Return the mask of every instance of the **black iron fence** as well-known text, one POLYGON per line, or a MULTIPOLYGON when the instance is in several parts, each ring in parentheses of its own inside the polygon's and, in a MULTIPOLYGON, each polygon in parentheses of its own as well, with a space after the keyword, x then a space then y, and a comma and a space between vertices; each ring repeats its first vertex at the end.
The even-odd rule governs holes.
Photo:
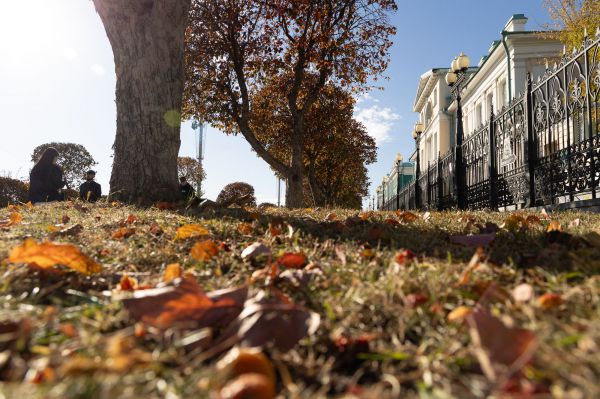
POLYGON ((463 139, 462 152, 454 148, 418 173, 414 181, 386 201, 379 204, 379 209, 435 209, 442 210, 456 207, 461 202, 471 209, 519 208, 598 198, 600 185, 600 29, 594 37, 586 37, 581 47, 566 55, 534 83, 528 75, 526 91, 497 112, 490 108, 489 121, 463 139), (464 179, 457 179, 457 167, 462 167, 464 179), (462 162, 456 162, 456 153, 462 153, 462 162))

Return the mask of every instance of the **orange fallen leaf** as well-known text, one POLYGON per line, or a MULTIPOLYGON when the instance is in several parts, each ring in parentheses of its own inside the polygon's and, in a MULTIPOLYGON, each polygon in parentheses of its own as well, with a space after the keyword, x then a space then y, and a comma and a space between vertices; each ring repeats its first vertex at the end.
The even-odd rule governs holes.
POLYGON ((163 276, 163 281, 167 282, 170 281, 174 280, 176 278, 181 278, 183 274, 180 266, 179 263, 174 263, 166 266, 163 276))
POLYGON ((361 212, 358 216, 359 218, 363 220, 367 220, 374 216, 374 212, 370 211, 366 212, 361 212))
POLYGON ((405 302, 406 307, 412 309, 420 306, 426 303, 429 299, 427 295, 419 293, 413 293, 408 295, 407 295, 404 302, 405 302))
POLYGON ((262 374, 256 373, 247 373, 241 375, 226 383, 221 389, 218 394, 220 398, 227 399, 240 399, 245 398, 268 399, 275 398, 276 394, 275 385, 269 378, 262 374))
POLYGON ((559 231, 563 231, 559 222, 555 220, 551 220, 547 228, 547 232, 559 231))
POLYGON ((330 212, 332 213, 328 213, 325 217, 325 220, 328 221, 333 221, 337 219, 337 214, 333 212, 330 212))
POLYGON ((409 211, 396 211, 396 214, 400 220, 401 221, 405 223, 411 223, 417 220, 418 216, 415 214, 409 211))
POLYGON ((275 237, 280 235, 282 234, 282 230, 279 227, 270 225, 268 230, 271 237, 275 237))
POLYGON ((130 277, 125 273, 121 278, 119 286, 122 291, 133 291, 137 288, 138 284, 136 280, 134 278, 130 277))
POLYGON ((538 306, 542 309, 546 310, 558 307, 563 303, 563 301, 560 295, 553 293, 547 293, 540 296, 537 300, 538 306))
POLYGON ((254 230, 251 224, 250 223, 242 222, 237 225, 237 231, 241 234, 246 235, 250 235, 252 234, 254 230))
POLYGON ((112 238, 115 239, 124 239, 129 237, 135 234, 135 228, 134 228, 121 227, 114 232, 113 231, 112 238))
POLYGON ((169 328, 176 322, 194 323, 195 328, 214 326, 218 324, 227 324, 237 317, 241 311, 247 296, 247 287, 243 287, 232 290, 224 290, 206 294, 193 278, 187 277, 173 281, 177 284, 153 289, 135 291, 132 298, 123 299, 123 304, 133 318, 161 329, 169 328))
POLYGON ((196 243, 192 248, 190 253, 193 258, 199 261, 208 261, 217 254, 219 250, 217 245, 214 241, 210 240, 205 240, 196 243))
POLYGON ((175 236, 175 240, 187 239, 188 238, 201 236, 205 236, 210 234, 207 229, 197 224, 187 224, 178 228, 175 236))
POLYGON ((132 214, 131 214, 125 219, 125 223, 129 224, 133 224, 137 222, 137 220, 138 220, 136 216, 132 214))
POLYGON ((64 265, 85 274, 90 274, 99 272, 103 267, 83 253, 76 247, 70 244, 64 244, 49 242, 45 242, 39 245, 33 238, 29 238, 21 245, 13 248, 7 260, 13 263, 21 263, 34 264, 42 268, 49 268, 58 265, 64 265))
POLYGON ((15 225, 20 223, 23 219, 22 215, 20 213, 16 212, 11 212, 9 216, 9 219, 1 221, 0 222, 0 227, 7 227, 15 225))
POLYGON ((464 322, 467 316, 471 314, 472 312, 472 308, 465 306, 460 306, 454 309, 448 314, 447 319, 449 322, 460 323, 464 322))
POLYGON ((288 252, 279 257, 277 261, 280 265, 289 268, 299 269, 305 266, 308 262, 307 257, 302 253, 290 253, 288 252))
POLYGON ((58 331, 62 333, 64 335, 69 338, 73 338, 78 336, 78 332, 76 328, 73 323, 67 323, 69 322, 65 323, 61 323, 58 327, 58 331))

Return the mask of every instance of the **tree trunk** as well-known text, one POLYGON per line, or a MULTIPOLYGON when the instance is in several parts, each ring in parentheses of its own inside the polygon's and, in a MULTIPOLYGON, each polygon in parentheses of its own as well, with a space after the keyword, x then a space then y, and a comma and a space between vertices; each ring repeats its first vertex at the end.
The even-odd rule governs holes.
POLYGON ((286 205, 289 208, 300 208, 304 207, 304 187, 303 183, 304 173, 304 139, 304 119, 302 113, 295 118, 291 141, 291 162, 289 175, 287 176, 286 205))
POLYGON ((111 198, 143 204, 147 204, 159 200, 174 200, 177 195, 177 160, 180 144, 180 116, 184 78, 184 41, 188 15, 191 0, 92 0, 102 20, 113 50, 117 80, 116 89, 117 117, 117 130, 114 145, 114 157, 110 185, 111 198))

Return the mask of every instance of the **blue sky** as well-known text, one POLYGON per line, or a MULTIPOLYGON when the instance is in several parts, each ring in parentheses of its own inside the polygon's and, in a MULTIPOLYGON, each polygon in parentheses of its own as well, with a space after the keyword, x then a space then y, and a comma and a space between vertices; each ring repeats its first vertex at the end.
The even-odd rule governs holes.
MULTIPOLYGON (((99 163, 97 179, 107 192, 112 161, 111 156, 115 132, 116 109, 114 99, 115 81, 112 51, 100 20, 90 0, 0 0, 0 174, 23 178, 27 176, 31 167, 30 154, 35 146, 50 141, 76 142, 85 146, 99 163)), ((486 53, 491 42, 499 38, 501 29, 512 14, 522 13, 529 17, 528 29, 538 29, 549 19, 541 0, 397 0, 399 9, 391 20, 398 30, 391 53, 391 64, 386 74, 389 79, 381 82, 385 90, 372 92, 357 104, 356 117, 364 123, 379 143, 378 162, 369 168, 371 192, 389 170, 397 151, 408 157, 415 145, 409 134, 418 116, 412 112, 412 104, 420 75, 432 67, 445 67, 461 50, 469 55, 473 64, 486 53)), ((266 163, 255 155, 243 138, 227 136, 209 127, 206 137, 205 168, 208 175, 204 185, 206 196, 214 199, 225 184, 235 181, 245 181, 255 186, 258 202, 276 202, 277 182, 266 163)), ((180 155, 195 156, 195 140, 190 124, 186 122, 182 127, 180 155)))

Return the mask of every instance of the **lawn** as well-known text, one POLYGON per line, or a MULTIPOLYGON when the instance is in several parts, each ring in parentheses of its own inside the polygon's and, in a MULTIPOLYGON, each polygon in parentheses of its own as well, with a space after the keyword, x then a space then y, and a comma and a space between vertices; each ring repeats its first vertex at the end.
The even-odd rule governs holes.
POLYGON ((6 398, 250 398, 249 391, 263 389, 267 398, 271 382, 280 398, 409 398, 532 397, 594 398, 600 396, 600 233, 600 216, 591 213, 399 212, 363 212, 343 210, 226 209, 203 213, 157 207, 142 209, 115 203, 66 202, 32 207, 24 205, 0 210, 1 309, 0 320, 0 390, 6 398), (262 352, 242 350, 244 357, 235 351, 244 346, 259 346, 262 352))

